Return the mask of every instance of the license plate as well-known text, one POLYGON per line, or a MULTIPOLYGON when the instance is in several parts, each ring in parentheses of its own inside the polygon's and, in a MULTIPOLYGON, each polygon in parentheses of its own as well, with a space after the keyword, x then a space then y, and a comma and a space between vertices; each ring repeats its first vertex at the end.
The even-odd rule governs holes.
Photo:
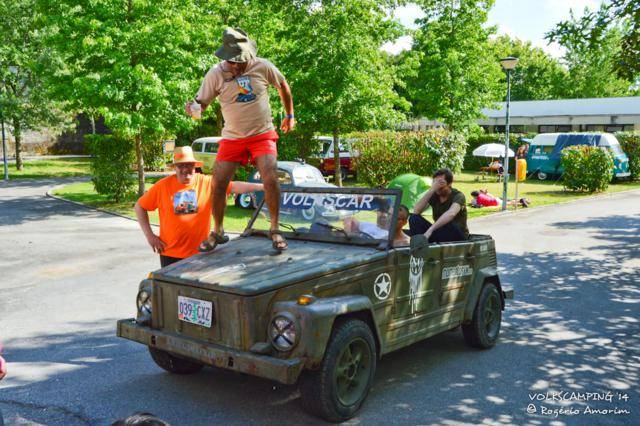
POLYGON ((212 324, 213 310, 213 306, 212 302, 182 296, 178 296, 178 316, 179 320, 198 325, 210 328, 212 324))

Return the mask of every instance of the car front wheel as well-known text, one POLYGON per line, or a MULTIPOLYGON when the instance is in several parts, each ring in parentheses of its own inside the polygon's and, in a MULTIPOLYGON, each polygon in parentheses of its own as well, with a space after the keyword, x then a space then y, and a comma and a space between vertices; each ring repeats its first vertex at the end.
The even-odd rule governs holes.
POLYGON ((361 320, 351 319, 339 324, 334 330, 328 344, 322 364, 318 370, 306 372, 300 381, 301 401, 304 409, 309 412, 331 422, 340 422, 345 421, 355 415, 368 395, 376 369, 376 349, 373 335, 368 325, 361 320))
POLYGON ((158 366, 171 373, 183 375, 198 373, 204 366, 203 364, 199 363, 176 357, 166 352, 149 346, 149 351, 152 358, 158 366))
POLYGON ((500 332, 502 308, 502 303, 498 288, 494 283, 489 282, 484 285, 481 291, 473 316, 471 323, 462 325, 462 330, 466 343, 471 346, 482 349, 486 349, 494 346, 497 341, 500 332))
POLYGON ((546 180, 548 176, 546 173, 542 172, 538 172, 537 175, 538 179, 541 180, 546 180))

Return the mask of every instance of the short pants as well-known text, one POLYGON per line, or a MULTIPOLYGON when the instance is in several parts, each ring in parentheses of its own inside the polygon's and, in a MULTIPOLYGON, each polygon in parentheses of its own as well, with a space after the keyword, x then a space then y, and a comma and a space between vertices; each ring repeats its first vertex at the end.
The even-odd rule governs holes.
POLYGON ((219 149, 216 157, 216 161, 221 162, 238 162, 245 166, 248 162, 255 163, 255 159, 261 156, 270 154, 277 157, 277 147, 276 143, 279 137, 277 133, 273 130, 267 132, 241 139, 223 139, 219 141, 219 149))

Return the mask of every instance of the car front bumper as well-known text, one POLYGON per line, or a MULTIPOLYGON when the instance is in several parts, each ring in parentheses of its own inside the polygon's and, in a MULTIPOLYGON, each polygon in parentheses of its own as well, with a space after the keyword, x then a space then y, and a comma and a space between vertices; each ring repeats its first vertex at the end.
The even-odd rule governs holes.
POLYGON ((183 357, 201 362, 205 364, 265 378, 287 384, 292 384, 296 382, 302 369, 303 364, 299 358, 283 359, 236 350, 216 344, 206 343, 202 341, 157 330, 136 323, 134 318, 117 321, 117 336, 124 338, 183 357))
POLYGON ((615 177, 618 178, 628 177, 632 174, 629 172, 617 172, 619 173, 615 173, 615 177))

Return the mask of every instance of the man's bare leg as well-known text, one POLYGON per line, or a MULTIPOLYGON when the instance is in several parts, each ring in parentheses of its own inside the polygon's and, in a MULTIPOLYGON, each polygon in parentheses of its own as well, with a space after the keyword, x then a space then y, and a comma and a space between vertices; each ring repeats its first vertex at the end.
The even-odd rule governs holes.
POLYGON ((226 190, 233 175, 239 163, 231 162, 217 162, 213 174, 212 197, 212 212, 214 220, 214 231, 200 245, 198 250, 202 252, 207 252, 213 250, 217 244, 226 242, 221 238, 224 234, 223 222, 227 199, 226 190), (214 233, 219 237, 215 237, 214 233))
MULTIPOLYGON (((270 231, 275 231, 279 229, 279 216, 280 194, 280 188, 277 176, 277 160, 274 155, 268 154, 255 158, 256 165, 260 173, 264 185, 265 201, 269 210, 270 220, 270 231)), ((272 234, 273 241, 282 242, 281 246, 286 246, 283 237, 278 234, 272 234)))

